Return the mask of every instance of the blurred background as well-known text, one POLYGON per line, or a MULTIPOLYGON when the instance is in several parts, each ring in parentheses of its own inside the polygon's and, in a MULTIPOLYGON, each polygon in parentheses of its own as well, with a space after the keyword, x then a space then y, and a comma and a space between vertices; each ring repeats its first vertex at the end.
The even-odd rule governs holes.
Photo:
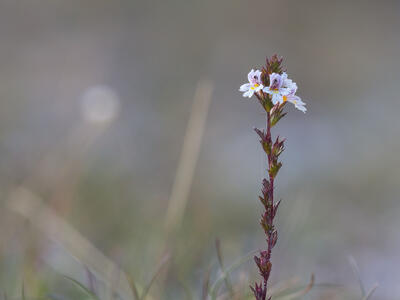
MULTIPOLYGON (((54 299, 79 299, 66 275, 97 291, 107 284, 118 286, 120 299, 130 299, 121 269, 142 289, 164 261, 168 260, 151 288, 148 299, 188 299, 190 291, 197 300, 208 277, 211 285, 219 276, 215 240, 219 238, 225 267, 265 245, 264 236, 258 222, 262 210, 258 197, 266 162, 253 127, 264 127, 264 115, 255 98, 243 98, 237 88, 247 81, 248 70, 262 67, 266 57, 276 53, 283 56, 289 77, 298 83, 298 93, 307 104, 306 115, 287 105, 288 114, 273 131, 288 139, 282 159, 284 165, 277 179, 276 194, 282 201, 277 219, 280 238, 273 254, 272 285, 298 277, 299 284, 307 284, 312 272, 316 277, 316 284, 328 283, 342 288, 314 288, 304 299, 360 299, 358 283, 348 259, 353 256, 366 289, 380 285, 371 299, 400 299, 400 158, 400 103, 398 94, 400 78, 400 2, 393 0, 365 1, 287 0, 249 1, 113 0, 2 0, 0 12, 0 195, 0 294, 17 299, 22 292, 35 299, 51 294, 54 299)), ((231 275, 232 282, 246 293, 250 283, 259 278, 254 263, 246 262, 231 275)))

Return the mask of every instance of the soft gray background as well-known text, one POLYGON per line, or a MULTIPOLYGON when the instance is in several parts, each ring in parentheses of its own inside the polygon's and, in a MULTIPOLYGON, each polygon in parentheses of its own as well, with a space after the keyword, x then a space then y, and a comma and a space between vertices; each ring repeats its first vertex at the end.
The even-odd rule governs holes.
MULTIPOLYGON (((307 104, 308 111, 305 115, 291 107, 287 116, 274 131, 287 138, 283 169, 278 177, 276 192, 283 200, 278 217, 280 239, 274 252, 272 281, 276 282, 297 276, 306 282, 311 272, 315 272, 317 281, 343 284, 358 288, 347 259, 350 254, 358 262, 362 279, 369 288, 375 281, 380 285, 373 299, 400 299, 400 202, 399 114, 400 52, 400 1, 328 1, 324 0, 288 1, 206 0, 202 1, 160 0, 81 0, 2 0, 0 8, 0 184, 3 200, 14 186, 23 184, 39 195, 84 236, 141 282, 148 280, 162 249, 164 215, 177 166, 197 82, 204 78, 212 81, 215 87, 183 227, 177 239, 173 265, 164 281, 164 292, 154 288, 155 298, 168 299, 180 298, 179 282, 182 278, 197 290, 209 262, 215 260, 214 238, 221 239, 227 262, 232 262, 236 257, 263 246, 263 235, 257 223, 261 209, 257 199, 263 168, 263 157, 253 126, 263 127, 264 117, 255 99, 243 99, 237 89, 246 80, 249 69, 263 65, 266 55, 277 53, 285 57, 288 73, 299 85, 298 93, 307 104), (99 85, 107 88, 119 105, 111 124, 86 147, 84 132, 82 140, 74 136, 93 128, 82 116, 82 102, 89 89, 99 85)), ((33 250, 40 236, 8 211, 2 207, 1 249, 1 288, 13 294, 14 289, 9 287, 23 276, 30 258, 40 255, 33 250)), ((256 278, 255 267, 250 264, 247 270, 256 278)), ((40 273, 40 267, 30 267, 40 273)))

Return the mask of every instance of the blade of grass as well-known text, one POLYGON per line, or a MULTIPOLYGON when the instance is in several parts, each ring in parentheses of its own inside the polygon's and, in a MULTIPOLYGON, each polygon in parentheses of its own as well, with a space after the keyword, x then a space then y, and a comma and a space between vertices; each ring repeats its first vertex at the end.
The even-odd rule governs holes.
POLYGON ((247 274, 248 273, 242 272, 244 273, 239 274, 239 281, 234 283, 233 290, 233 295, 231 296, 229 292, 230 291, 227 291, 218 295, 218 299, 240 300, 242 300, 248 299, 255 296, 252 292, 251 294, 247 292, 247 288, 249 281, 247 274))
POLYGON ((88 282, 89 290, 93 293, 97 292, 95 290, 95 284, 96 280, 89 268, 86 266, 85 268, 88 280, 88 282))
POLYGON ((222 274, 225 274, 224 281, 227 289, 229 293, 231 298, 233 298, 234 294, 233 288, 231 283, 230 281, 229 274, 226 274, 224 269, 222 253, 221 248, 221 244, 219 239, 216 239, 215 243, 217 255, 218 260, 220 268, 222 274))
POLYGON ((368 300, 372 295, 378 287, 378 284, 375 284, 371 289, 362 299, 363 300, 368 300))
POLYGON ((190 116, 186 131, 175 177, 166 214, 165 223, 165 227, 168 233, 173 232, 181 222, 185 211, 191 186, 201 147, 202 139, 206 124, 207 116, 212 97, 213 83, 207 80, 203 80, 198 82, 194 97, 190 116))
MULTIPOLYGON (((281 290, 278 292, 274 294, 272 294, 272 298, 275 299, 286 299, 284 298, 293 294, 293 293, 297 293, 307 288, 308 285, 304 286, 305 285, 294 288, 290 288, 289 286, 286 290, 281 290)), ((339 289, 346 288, 342 285, 336 284, 323 283, 319 283, 321 284, 314 284, 313 287, 314 289, 318 288, 335 289, 339 289)))
POLYGON ((216 281, 212 287, 209 293, 211 298, 211 300, 215 300, 217 299, 217 295, 220 287, 225 280, 226 274, 229 274, 239 267, 243 264, 249 261, 257 251, 253 251, 242 257, 236 262, 234 263, 225 270, 225 272, 222 272, 220 276, 216 281))
POLYGON ((24 283, 22 283, 21 296, 22 294, 22 300, 25 300, 25 294, 24 283))
POLYGON ((306 295, 313 287, 315 282, 315 277, 313 273, 311 276, 311 278, 309 284, 303 289, 301 290, 288 295, 280 299, 289 300, 290 300, 302 297, 306 295))
POLYGON ((181 285, 185 294, 185 299, 188 300, 193 300, 193 295, 191 290, 190 287, 186 281, 182 280, 179 281, 179 282, 181 285))
POLYGON ((68 223, 57 215, 52 209, 43 202, 43 200, 31 191, 23 187, 19 187, 11 192, 7 201, 7 207, 12 211, 22 216, 31 221, 33 225, 46 235, 50 240, 55 242, 59 245, 68 253, 69 257, 88 267, 96 278, 105 284, 108 289, 112 288, 117 292, 120 298, 124 300, 133 299, 132 291, 125 274, 117 265, 108 258, 68 223), (113 287, 112 284, 117 271, 119 278, 117 285, 113 287))
POLYGON ((280 282, 274 285, 269 288, 271 295, 277 295, 286 291, 294 287, 299 284, 299 278, 292 278, 284 282, 280 282))
POLYGON ((168 262, 170 259, 170 255, 168 254, 166 254, 162 259, 156 271, 148 284, 144 289, 142 294, 139 299, 142 300, 144 300, 154 282, 161 272, 163 268, 168 262))
POLYGON ((362 294, 362 297, 365 297, 366 295, 366 291, 363 283, 361 277, 360 272, 356 261, 353 256, 349 256, 348 259, 350 265, 354 274, 358 281, 359 286, 362 294))
POLYGON ((202 300, 206 300, 208 295, 210 282, 211 271, 211 267, 208 267, 208 268, 205 274, 204 275, 202 289, 202 300))
POLYGON ((69 277, 70 276, 63 275, 63 277, 72 283, 73 283, 73 285, 77 287, 88 296, 92 299, 95 300, 100 300, 97 296, 96 294, 95 294, 87 288, 82 284, 73 278, 69 277))
POLYGON ((134 300, 138 300, 140 299, 138 291, 134 280, 133 277, 127 274, 127 279, 130 286, 133 294, 134 300))

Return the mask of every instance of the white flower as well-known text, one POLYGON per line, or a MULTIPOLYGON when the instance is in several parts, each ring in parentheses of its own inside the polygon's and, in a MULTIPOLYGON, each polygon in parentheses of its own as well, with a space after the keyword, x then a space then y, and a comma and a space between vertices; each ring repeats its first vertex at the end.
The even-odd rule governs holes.
POLYGON ((270 84, 268 87, 264 87, 261 81, 261 71, 252 69, 249 73, 248 76, 249 83, 244 84, 240 87, 239 91, 243 92, 243 97, 252 97, 253 95, 261 90, 271 95, 271 100, 274 105, 278 104, 282 104, 287 101, 293 104, 299 110, 305 113, 307 110, 305 106, 306 105, 301 99, 301 98, 295 95, 297 90, 297 84, 287 77, 289 76, 284 72, 282 74, 274 73, 270 74, 270 84))
POLYGON ((283 72, 281 76, 282 80, 283 81, 282 86, 290 89, 294 86, 296 86, 297 89, 297 86, 295 82, 294 82, 290 79, 288 79, 288 76, 286 72, 283 72))
POLYGON ((263 91, 271 95, 271 100, 274 105, 278 103, 281 104, 287 101, 295 105, 296 108, 305 113, 307 109, 306 109, 305 104, 301 99, 301 98, 295 95, 297 88, 297 84, 287 77, 287 75, 284 71, 281 75, 276 73, 270 74, 270 86, 263 89, 263 91))
POLYGON ((248 75, 248 79, 249 83, 248 83, 241 85, 239 91, 244 92, 242 97, 247 97, 251 98, 252 97, 254 93, 258 92, 263 89, 263 86, 261 80, 261 71, 252 69, 249 73, 248 75))
POLYGON ((283 102, 285 102, 287 101, 295 105, 295 109, 296 108, 304 113, 307 111, 307 110, 305 106, 306 104, 302 101, 300 97, 296 96, 295 94, 297 90, 297 85, 294 83, 291 88, 289 94, 283 96, 283 102))
POLYGON ((283 96, 288 95, 289 92, 293 85, 296 85, 291 80, 287 78, 287 74, 285 72, 281 75, 276 73, 272 73, 271 75, 270 73, 270 86, 263 89, 263 91, 271 95, 271 100, 274 105, 278 103, 281 104, 285 101, 283 101, 283 96))

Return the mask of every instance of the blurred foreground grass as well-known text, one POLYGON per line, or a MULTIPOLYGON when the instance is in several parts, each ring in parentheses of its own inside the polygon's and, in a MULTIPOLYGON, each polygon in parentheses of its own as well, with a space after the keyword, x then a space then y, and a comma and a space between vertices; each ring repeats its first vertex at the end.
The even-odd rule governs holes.
MULTIPOLYGON (((28 190, 18 187, 10 196, 7 203, 8 209, 29 221, 21 227, 33 226, 29 233, 32 239, 23 254, 16 277, 10 276, 6 280, 8 285, 2 292, 3 299, 50 299, 54 300, 65 299, 99 300, 104 299, 132 299, 136 300, 153 299, 253 299, 248 286, 255 278, 251 276, 246 266, 251 261, 255 251, 238 258, 226 268, 220 241, 216 243, 215 253, 210 255, 211 261, 197 279, 190 281, 184 278, 176 278, 172 281, 168 276, 174 276, 170 269, 182 267, 172 247, 168 247, 172 252, 163 255, 163 257, 154 259, 155 263, 149 266, 142 265, 141 269, 135 271, 150 277, 147 282, 136 281, 123 267, 117 265, 99 251, 86 239, 44 204, 42 200, 28 190)), ((307 299, 354 299, 367 300, 373 294, 375 287, 367 291, 363 285, 356 263, 351 260, 356 277, 359 281, 360 291, 353 290, 346 286, 324 283, 315 283, 314 274, 309 284, 297 278, 291 279, 274 285, 271 290, 274 300, 307 299)), ((19 264, 11 264, 7 266, 10 270, 19 264)))

